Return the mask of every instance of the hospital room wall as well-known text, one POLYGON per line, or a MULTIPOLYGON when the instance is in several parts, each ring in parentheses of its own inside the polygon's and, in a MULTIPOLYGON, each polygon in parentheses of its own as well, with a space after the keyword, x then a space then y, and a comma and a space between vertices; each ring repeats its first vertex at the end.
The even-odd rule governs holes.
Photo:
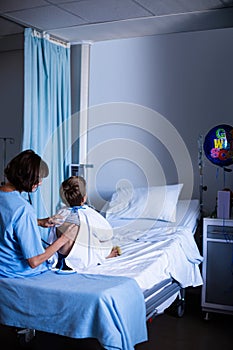
POLYGON ((0 122, 1 120, 0 135, 1 138, 8 138, 6 139, 4 148, 4 140, 0 139, 0 183, 4 180, 3 174, 4 162, 8 162, 13 156, 21 150, 22 135, 23 131, 22 127, 23 119, 23 64, 24 60, 23 43, 24 38, 22 34, 0 39, 0 103, 1 109, 0 122))
MULTIPOLYGON (((198 139, 201 134, 203 139, 210 129, 219 124, 233 124, 233 72, 232 68, 233 56, 233 29, 221 29, 209 31, 194 32, 160 35, 95 43, 91 46, 89 100, 90 107, 87 163, 92 163, 95 167, 88 169, 89 195, 93 204, 100 208, 120 182, 125 181, 135 184, 144 185, 148 179, 156 184, 164 180, 168 183, 177 182, 177 174, 172 167, 178 171, 178 181, 182 178, 186 165, 185 152, 182 148, 186 147, 191 158, 194 181, 192 198, 199 198, 200 174, 198 164, 198 139), (169 142, 171 125, 174 129, 173 137, 177 139, 176 130, 184 144, 181 149, 177 146, 177 155, 169 142), (156 158, 152 159, 151 154, 155 154, 156 158), (157 140, 161 135, 162 141, 157 140), (144 158, 149 158, 147 163, 144 158)), ((204 210, 208 215, 214 209, 217 191, 225 186, 233 189, 233 173, 223 174, 223 169, 210 162, 204 155, 203 183, 208 186, 208 191, 203 193, 204 210)), ((192 182, 190 177, 190 187, 192 182)))
MULTIPOLYGON (((194 178, 194 190, 193 197, 199 197, 199 179, 197 139, 200 134, 204 135, 214 126, 224 123, 232 125, 232 89, 233 29, 221 29, 209 31, 163 35, 140 38, 117 40, 91 44, 89 101, 91 106, 105 106, 115 102, 137 106, 157 112, 172 124, 184 141, 192 158, 194 178)), ((166 150, 166 146, 155 140, 153 133, 148 132, 150 125, 146 128, 136 127, 130 121, 126 127, 127 118, 122 113, 123 123, 116 125, 114 116, 111 110, 107 115, 108 124, 105 128, 101 127, 95 128, 98 133, 89 133, 88 142, 90 151, 94 148, 98 153, 99 163, 98 167, 88 169, 89 181, 91 196, 97 197, 95 204, 102 205, 119 180, 129 176, 129 181, 143 183, 148 172, 150 156, 146 165, 146 173, 142 167, 135 167, 135 159, 130 160, 131 154, 123 159, 114 153, 119 149, 129 151, 135 148, 135 155, 142 145, 143 150, 139 152, 153 153, 155 148, 160 158, 156 165, 164 170, 167 181, 171 183, 174 179, 169 170, 172 165, 172 158, 166 150), (113 140, 120 137, 124 140, 117 147, 113 140), (98 148, 93 146, 101 144, 104 150, 98 148), (102 160, 108 150, 107 160, 102 160), (105 148, 106 142, 111 138, 113 145, 108 142, 105 148), (126 139, 128 142, 125 148, 126 139)), ((0 53, 0 76, 1 130, 0 137, 14 137, 14 144, 7 144, 7 161, 21 149, 23 126, 23 36, 16 38, 15 42, 7 46, 1 38, 0 53)), ((217 191, 223 184, 223 172, 204 157, 204 182, 208 187, 208 191, 204 193, 204 204, 207 211, 213 210, 217 191)), ((76 112, 79 108, 79 82, 72 88, 72 110, 76 112)), ((3 144, 1 140, 0 149, 0 169, 2 182, 3 158, 3 144)), ((232 189, 233 173, 226 173, 226 185, 232 189)), ((76 74, 73 66, 73 81, 79 81, 80 70, 76 67, 76 74)), ((80 46, 74 50, 74 61, 79 62, 80 46)), ((78 145, 76 145, 74 157, 74 162, 77 163, 78 145)), ((94 154, 87 161, 91 164, 96 152, 90 152, 94 154)), ((153 168, 151 176, 155 178, 154 173, 153 168)), ((140 108, 136 108, 141 116, 140 108)), ((161 180, 161 170, 158 178, 161 180)), ((141 118, 144 122, 145 114, 141 118)))

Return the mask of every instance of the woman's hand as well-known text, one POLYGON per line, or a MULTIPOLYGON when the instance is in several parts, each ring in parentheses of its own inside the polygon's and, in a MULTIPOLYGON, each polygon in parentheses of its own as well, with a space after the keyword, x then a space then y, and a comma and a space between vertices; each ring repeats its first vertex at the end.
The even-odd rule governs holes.
POLYGON ((46 218, 38 219, 37 218, 38 226, 45 228, 53 227, 55 224, 51 218, 49 217, 46 218))

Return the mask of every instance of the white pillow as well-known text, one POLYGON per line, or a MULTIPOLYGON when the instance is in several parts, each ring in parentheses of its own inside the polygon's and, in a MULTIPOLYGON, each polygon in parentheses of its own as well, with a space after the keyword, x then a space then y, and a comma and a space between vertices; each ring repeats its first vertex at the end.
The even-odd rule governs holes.
POLYGON ((141 187, 137 188, 127 187, 120 188, 113 194, 106 211, 106 218, 110 220, 113 219, 121 219, 119 218, 129 219, 142 218, 175 222, 176 220, 176 207, 179 196, 183 186, 183 184, 177 184, 173 185, 169 185, 148 187, 141 187))

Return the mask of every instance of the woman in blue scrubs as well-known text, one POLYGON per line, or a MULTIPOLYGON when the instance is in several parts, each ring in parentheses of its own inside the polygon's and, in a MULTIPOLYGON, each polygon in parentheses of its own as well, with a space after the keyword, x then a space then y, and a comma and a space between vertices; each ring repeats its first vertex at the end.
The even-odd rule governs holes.
POLYGON ((32 206, 21 194, 23 191, 29 193, 34 191, 41 185, 43 178, 47 177, 49 173, 48 165, 32 150, 27 150, 20 153, 9 162, 5 169, 5 174, 7 182, 0 187, 0 276, 7 277, 33 276, 47 271, 49 267, 46 261, 70 239, 69 235, 74 225, 67 229, 58 239, 45 249, 42 244, 38 224, 45 227, 50 227, 49 218, 38 220, 35 211, 32 206))

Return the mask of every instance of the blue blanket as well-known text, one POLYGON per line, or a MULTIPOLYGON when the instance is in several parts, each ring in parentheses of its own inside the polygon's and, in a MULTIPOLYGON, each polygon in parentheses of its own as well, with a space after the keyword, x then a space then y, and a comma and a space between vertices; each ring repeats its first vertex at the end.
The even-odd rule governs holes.
POLYGON ((85 274, 60 275, 50 271, 38 276, 27 278, 0 278, 0 324, 24 328, 36 329, 40 331, 49 332, 74 338, 96 338, 105 349, 110 350, 116 349, 127 350, 134 349, 134 345, 147 340, 146 315, 144 296, 134 279, 126 277, 116 277, 85 274))

